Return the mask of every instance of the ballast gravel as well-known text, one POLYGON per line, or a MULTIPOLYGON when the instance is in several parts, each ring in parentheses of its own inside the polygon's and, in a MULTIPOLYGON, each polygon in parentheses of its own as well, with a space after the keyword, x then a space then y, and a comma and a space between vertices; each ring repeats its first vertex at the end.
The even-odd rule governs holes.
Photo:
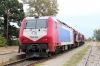
POLYGON ((91 47, 89 50, 83 58, 79 63, 77 66, 100 66, 100 51, 97 46, 95 42, 94 41, 91 52, 90 51, 91 47), (89 56, 88 61, 87 58, 88 56, 89 56), (87 64, 86 65, 86 60, 87 60, 87 64), (89 55, 89 53, 90 53, 90 54, 89 55))

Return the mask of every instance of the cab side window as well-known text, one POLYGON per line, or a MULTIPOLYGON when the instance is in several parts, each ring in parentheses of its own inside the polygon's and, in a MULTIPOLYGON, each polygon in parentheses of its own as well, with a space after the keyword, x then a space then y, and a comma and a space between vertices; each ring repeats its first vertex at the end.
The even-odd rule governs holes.
POLYGON ((55 28, 57 28, 57 22, 55 22, 54 27, 55 28))

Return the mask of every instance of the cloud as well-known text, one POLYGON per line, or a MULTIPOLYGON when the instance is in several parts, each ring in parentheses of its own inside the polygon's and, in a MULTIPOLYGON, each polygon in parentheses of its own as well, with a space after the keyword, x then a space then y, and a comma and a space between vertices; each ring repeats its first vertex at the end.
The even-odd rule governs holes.
POLYGON ((100 13, 100 0, 58 0, 59 6, 60 11, 59 11, 58 15, 63 15, 61 16, 67 15, 71 16, 72 15, 81 15, 95 13, 93 14, 98 13, 100 13))

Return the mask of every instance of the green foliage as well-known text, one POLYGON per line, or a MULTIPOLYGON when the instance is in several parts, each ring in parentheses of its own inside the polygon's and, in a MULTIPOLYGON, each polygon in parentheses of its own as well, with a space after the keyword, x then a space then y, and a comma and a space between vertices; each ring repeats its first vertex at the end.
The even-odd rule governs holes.
POLYGON ((27 9, 26 16, 36 16, 34 15, 41 16, 49 16, 47 15, 55 16, 58 12, 59 9, 58 8, 57 0, 22 0, 24 3, 29 5, 29 8, 27 9))
POLYGON ((0 10, 1 8, 0 12, 0 16, 4 17, 5 19, 3 20, 7 19, 7 13, 9 16, 9 20, 13 19, 14 23, 16 21, 18 21, 19 24, 21 20, 25 17, 23 8, 23 4, 21 2, 20 4, 18 0, 0 0, 0 10))
POLYGON ((2 23, 3 19, 1 17, 0 19, 0 35, 3 34, 4 31, 3 30, 2 23))
POLYGON ((85 41, 89 41, 93 40, 89 37, 90 38, 85 38, 85 41))
POLYGON ((0 29, 2 24, 2 19, 0 17, 0 29))
POLYGON ((2 22, 2 21, 1 17, 0 20, 0 26, 2 22))
POLYGON ((42 66, 40 64, 36 64, 35 66, 42 66))
POLYGON ((98 41, 100 41, 100 29, 95 29, 94 32, 93 37, 94 35, 94 38, 98 41))
POLYGON ((16 26, 11 26, 9 25, 8 31, 9 39, 13 37, 11 36, 16 36, 18 39, 19 35, 19 28, 14 27, 16 26))
POLYGON ((24 63, 27 64, 28 63, 25 59, 24 63))
POLYGON ((2 19, 0 17, 0 26, 1 28, 2 19))
POLYGON ((9 46, 18 46, 19 44, 19 40, 9 40, 8 43, 9 46))
POLYGON ((14 62, 16 59, 12 57, 13 58, 9 58, 10 63, 11 62, 14 62))
POLYGON ((25 16, 25 14, 23 9, 23 5, 21 2, 20 4, 18 0, 0 0, 0 17, 3 17, 4 19, 4 23, 3 24, 4 28, 0 33, 1 34, 6 38, 6 35, 7 31, 6 33, 7 29, 7 23, 8 21, 8 36, 9 34, 8 39, 11 39, 12 36, 14 36, 18 37, 19 33, 19 28, 18 30, 15 26, 11 26, 9 23, 10 22, 14 22, 18 24, 20 26, 22 20, 25 16))
POLYGON ((6 46, 5 45, 6 41, 4 37, 0 36, 0 47, 6 46))

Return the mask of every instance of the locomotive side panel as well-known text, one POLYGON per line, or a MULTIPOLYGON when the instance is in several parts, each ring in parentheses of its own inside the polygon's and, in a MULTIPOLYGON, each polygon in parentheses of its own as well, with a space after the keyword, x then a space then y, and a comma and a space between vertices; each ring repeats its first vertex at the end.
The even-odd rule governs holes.
POLYGON ((56 37, 54 34, 55 30, 54 29, 54 21, 51 16, 50 18, 49 16, 48 21, 48 26, 47 30, 48 40, 48 46, 49 52, 54 52, 54 49, 56 37))
POLYGON ((62 46, 63 45, 73 44, 73 30, 72 30, 69 28, 62 26, 59 30, 59 43, 60 41, 62 46))
POLYGON ((23 37, 23 33, 24 29, 23 31, 25 23, 26 19, 27 18, 24 18, 21 23, 21 26, 19 36, 20 45, 22 45, 23 37))

